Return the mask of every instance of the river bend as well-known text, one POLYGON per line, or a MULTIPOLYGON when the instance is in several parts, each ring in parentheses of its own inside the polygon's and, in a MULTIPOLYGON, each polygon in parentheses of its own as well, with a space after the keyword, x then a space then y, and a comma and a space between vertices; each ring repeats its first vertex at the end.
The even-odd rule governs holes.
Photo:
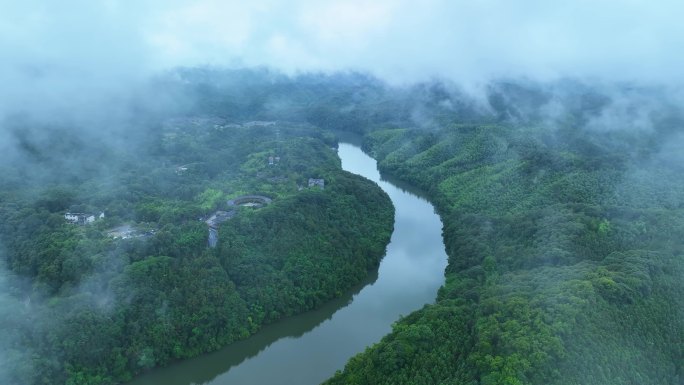
POLYGON ((400 317, 420 308, 425 304, 434 302, 438 288, 444 283, 444 271, 447 259, 441 234, 442 223, 434 208, 428 201, 381 178, 375 160, 365 154, 355 145, 340 142, 338 153, 344 170, 361 175, 377 183, 390 197, 396 209, 394 229, 386 254, 376 272, 371 272, 366 281, 342 297, 327 304, 320 309, 283 320, 268 326, 250 338, 233 344, 219 351, 173 364, 168 367, 154 370, 134 380, 130 385, 192 385, 196 384, 217 385, 277 385, 284 384, 312 385, 319 384, 344 367, 349 358, 376 342, 391 331, 391 325, 400 317))

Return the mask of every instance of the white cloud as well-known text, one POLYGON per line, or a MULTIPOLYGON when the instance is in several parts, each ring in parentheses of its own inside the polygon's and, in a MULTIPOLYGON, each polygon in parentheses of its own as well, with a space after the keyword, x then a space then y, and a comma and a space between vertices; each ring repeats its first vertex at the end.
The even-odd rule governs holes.
POLYGON ((367 37, 380 33, 390 24, 393 10, 397 5, 390 1, 377 1, 358 0, 350 1, 317 2, 311 5, 302 7, 298 21, 306 30, 310 36, 320 44, 341 45, 339 44, 354 46, 363 44, 367 42, 367 37))
POLYGON ((411 81, 432 76, 449 77, 458 81, 482 82, 493 76, 523 76, 544 79, 567 76, 594 77, 609 80, 634 80, 668 82, 683 80, 684 54, 678 47, 684 46, 684 24, 678 19, 684 12, 684 2, 672 0, 578 0, 559 2, 536 0, 427 0, 419 2, 404 0, 293 0, 289 1, 145 0, 134 2, 107 0, 49 2, 29 1, 0 3, 0 66, 5 84, 26 84, 27 73, 70 73, 63 82, 76 82, 86 74, 88 88, 95 84, 121 83, 120 79, 180 65, 230 65, 238 59, 246 65, 268 65, 289 70, 365 69, 395 81, 411 81))
POLYGON ((153 14, 145 25, 146 40, 152 50, 159 51, 156 57, 162 60, 154 60, 157 66, 189 65, 211 63, 220 64, 226 57, 237 56, 250 44, 257 26, 260 22, 259 14, 265 10, 263 4, 259 5, 249 2, 226 2, 207 0, 206 1, 186 2, 175 7, 164 9, 153 14))

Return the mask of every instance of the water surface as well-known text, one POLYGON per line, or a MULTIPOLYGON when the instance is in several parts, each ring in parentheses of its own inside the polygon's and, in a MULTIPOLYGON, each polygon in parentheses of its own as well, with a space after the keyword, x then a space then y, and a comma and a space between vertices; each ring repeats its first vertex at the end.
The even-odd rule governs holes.
POLYGON ((400 317, 420 308, 425 304, 434 302, 438 288, 443 284, 447 259, 441 234, 442 222, 428 201, 381 179, 375 160, 366 155, 355 145, 340 142, 339 151, 343 169, 363 176, 377 183, 391 198, 396 210, 394 229, 387 252, 377 271, 371 272, 367 280, 341 298, 330 302, 320 309, 280 321, 268 327, 246 340, 235 343, 220 351, 177 363, 165 368, 157 369, 136 379, 131 385, 189 385, 194 384, 233 385, 314 385, 322 382, 344 367, 348 359, 379 340, 391 330, 391 325, 400 317))

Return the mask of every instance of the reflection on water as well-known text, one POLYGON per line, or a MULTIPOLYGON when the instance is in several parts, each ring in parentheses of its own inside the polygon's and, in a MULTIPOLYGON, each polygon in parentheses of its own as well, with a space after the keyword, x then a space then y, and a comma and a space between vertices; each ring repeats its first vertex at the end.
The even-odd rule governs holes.
POLYGON ((375 181, 390 196, 396 209, 394 231, 386 254, 377 271, 372 272, 364 283, 341 298, 330 302, 320 309, 280 321, 265 328, 254 336, 219 351, 153 371, 134 380, 131 385, 169 384, 173 385, 210 384, 214 385, 233 384, 247 385, 290 384, 319 384, 343 367, 350 357, 364 350, 366 346, 378 341, 391 330, 391 324, 400 317, 434 301, 438 289, 443 283, 443 274, 447 261, 441 234, 441 221, 428 201, 381 179, 374 160, 362 152, 357 146, 341 142, 339 153, 344 169, 375 181))

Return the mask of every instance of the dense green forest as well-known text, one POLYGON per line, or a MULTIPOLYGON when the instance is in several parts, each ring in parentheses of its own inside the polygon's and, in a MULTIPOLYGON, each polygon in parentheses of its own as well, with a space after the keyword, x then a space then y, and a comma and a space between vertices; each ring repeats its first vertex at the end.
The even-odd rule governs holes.
POLYGON ((437 302, 397 321, 391 334, 353 359, 328 384, 677 384, 684 380, 684 281, 684 187, 682 163, 672 161, 670 144, 680 140, 671 120, 662 122, 652 130, 620 130, 597 131, 567 123, 556 127, 518 123, 482 124, 451 124, 437 130, 393 129, 376 131, 366 136, 366 149, 378 159, 381 170, 427 191, 445 221, 444 237, 449 260, 445 286, 441 288, 437 302))
POLYGON ((205 106, 224 105, 226 100, 242 101, 229 111, 243 111, 265 119, 285 113, 291 120, 365 135, 366 150, 378 160, 381 171, 424 190, 437 207, 445 225, 444 238, 449 260, 445 285, 440 291, 437 302, 398 321, 390 335, 351 361, 329 384, 679 384, 684 376, 683 270, 684 238, 684 183, 681 179, 684 117, 679 100, 666 89, 625 84, 593 84, 567 79, 545 84, 513 79, 490 82, 478 95, 468 95, 450 82, 439 81, 392 87, 367 76, 347 73, 330 76, 302 75, 293 79, 264 70, 235 73, 206 70, 187 72, 196 91, 205 106), (252 87, 259 90, 256 95, 247 91, 252 87), (225 96, 233 92, 244 98, 225 96))
POLYGON ((397 321, 391 334, 353 359, 328 384, 678 384, 684 381, 684 245, 683 116, 680 105, 665 90, 624 85, 589 84, 567 79, 547 84, 503 80, 492 82, 473 97, 445 80, 392 87, 370 76, 354 73, 285 75, 265 69, 225 70, 187 67, 154 81, 148 94, 175 100, 173 108, 135 115, 136 123, 104 122, 101 130, 59 124, 45 128, 19 116, 10 121, 15 152, 0 164, 3 180, 0 196, 0 285, 7 293, 1 296, 2 314, 2 358, 15 383, 116 383, 148 368, 209 351, 246 336, 281 317, 311 309, 347 290, 377 264, 391 233, 392 209, 388 198, 372 183, 340 170, 332 129, 363 134, 366 150, 376 158, 383 173, 422 189, 439 210, 449 264, 436 302, 397 321), (261 209, 240 208, 236 216, 220 225, 218 247, 207 249, 207 215, 226 208, 226 200, 246 194, 261 194, 274 200, 261 209), (65 223, 65 211, 107 214, 87 227, 65 223), (123 225, 133 226, 135 237, 115 240, 109 231, 123 225), (307 188, 308 178, 324 178, 325 189, 307 188))
POLYGON ((25 127, 16 129, 24 157, 3 165, 4 182, 0 197, 0 241, 4 267, 0 283, 9 290, 2 298, 2 337, 4 373, 11 373, 7 384, 110 384, 124 382, 143 370, 214 350, 252 334, 268 323, 315 308, 350 289, 377 266, 392 232, 393 208, 387 195, 370 181, 341 170, 334 137, 308 125, 267 122, 234 123, 217 117, 184 116, 120 132, 128 137, 124 146, 108 143, 105 136, 81 137, 82 131, 68 127, 25 127), (236 210, 235 216, 219 225, 217 248, 207 248, 208 228, 204 221, 217 210, 236 210), (228 207, 228 199, 247 194, 259 194, 273 199, 265 208, 228 207), (88 225, 72 224, 65 220, 65 212, 105 214, 88 225), (325 179, 325 188, 308 187, 308 178, 325 179))

